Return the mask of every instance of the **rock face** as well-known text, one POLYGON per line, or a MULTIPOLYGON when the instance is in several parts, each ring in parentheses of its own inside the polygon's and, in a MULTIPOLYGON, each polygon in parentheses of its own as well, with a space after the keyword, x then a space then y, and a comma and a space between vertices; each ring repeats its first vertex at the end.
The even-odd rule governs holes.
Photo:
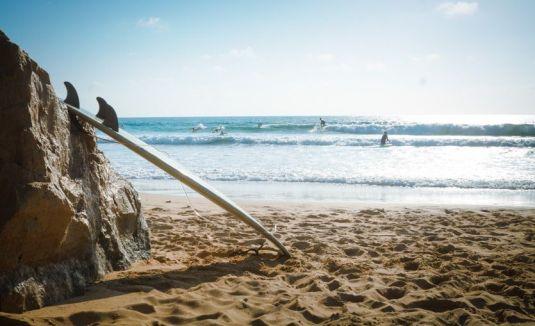
POLYGON ((109 163, 97 147, 94 130, 83 122, 81 130, 71 123, 68 112, 59 105, 47 73, 0 31, 0 311, 15 312, 38 308, 83 293, 85 286, 110 271, 126 268, 135 260, 148 258, 150 253, 149 232, 141 212, 138 195, 131 185, 112 170, 109 163))

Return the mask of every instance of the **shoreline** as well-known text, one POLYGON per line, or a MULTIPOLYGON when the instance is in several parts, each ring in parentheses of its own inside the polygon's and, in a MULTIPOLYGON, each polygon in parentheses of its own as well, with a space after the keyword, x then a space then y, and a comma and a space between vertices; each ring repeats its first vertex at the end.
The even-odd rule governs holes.
POLYGON ((534 322, 535 304, 533 297, 535 286, 535 208, 444 205, 403 205, 322 203, 236 200, 242 206, 277 236, 291 250, 292 258, 280 258, 268 245, 255 254, 262 239, 249 228, 206 200, 192 197, 192 206, 200 213, 199 217, 191 210, 185 197, 140 193, 143 212, 151 231, 152 259, 136 263, 127 270, 109 273, 100 281, 90 286, 86 294, 55 305, 17 315, 0 313, 0 319, 24 321, 34 324, 85 324, 96 323, 151 324, 203 323, 224 324, 356 324, 467 323, 534 322))
MULTIPOLYGON (((258 201, 292 203, 319 203, 331 205, 372 205, 376 206, 387 205, 410 206, 426 205, 433 202, 435 206, 449 206, 453 207, 468 206, 535 208, 535 190, 474 189, 444 188, 422 188, 360 185, 351 185, 304 183, 262 182, 248 181, 242 182, 218 181, 209 181, 209 183, 233 200, 240 201, 258 201)), ((184 196, 184 192, 180 183, 175 180, 150 180, 139 179, 130 181, 140 193, 144 193, 167 196, 184 196)), ((190 198, 202 198, 196 193, 184 185, 185 190, 190 198)))
MULTIPOLYGON (((340 208, 349 209, 383 208, 388 209, 405 209, 416 208, 434 210, 446 209, 469 210, 515 210, 524 211, 535 210, 535 204, 531 206, 466 204, 434 204, 412 203, 353 202, 349 201, 334 201, 324 200, 320 201, 308 200, 285 200, 253 199, 245 198, 239 199, 233 198, 232 200, 245 209, 253 209, 267 206, 278 207, 283 209, 287 207, 303 208, 326 209, 340 208)), ((177 201, 187 205, 188 201, 186 195, 172 194, 167 194, 147 192, 139 192, 140 197, 144 203, 149 202, 160 201, 165 202, 169 200, 173 201, 177 201)), ((220 209, 219 207, 200 195, 196 194, 192 195, 188 192, 188 197, 193 207, 203 210, 220 209)))

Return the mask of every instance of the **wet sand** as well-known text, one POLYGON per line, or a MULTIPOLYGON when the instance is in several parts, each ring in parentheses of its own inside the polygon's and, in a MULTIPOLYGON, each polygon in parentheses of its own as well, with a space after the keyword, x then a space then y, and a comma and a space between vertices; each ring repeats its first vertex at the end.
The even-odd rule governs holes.
POLYGON ((196 215, 188 205, 185 198, 144 194, 144 213, 151 230, 152 260, 136 263, 130 270, 111 273, 90 288, 86 294, 57 305, 16 315, 0 313, 0 324, 15 320, 38 324, 148 324, 152 325, 188 323, 205 324, 263 325, 270 324, 397 324, 482 324, 527 322, 535 324, 535 209, 483 207, 414 207, 359 205, 327 203, 323 204, 269 202, 246 202, 241 204, 278 236, 293 254, 291 258, 279 257, 276 251, 249 228, 202 199, 193 199, 193 205, 201 216, 196 215))

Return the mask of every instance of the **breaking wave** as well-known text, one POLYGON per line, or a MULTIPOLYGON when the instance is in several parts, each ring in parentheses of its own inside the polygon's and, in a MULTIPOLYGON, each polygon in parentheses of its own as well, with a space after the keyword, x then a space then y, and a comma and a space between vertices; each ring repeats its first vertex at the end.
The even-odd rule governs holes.
POLYGON ((225 126, 226 131, 230 133, 252 133, 259 134, 270 133, 293 134, 321 133, 326 134, 356 134, 360 135, 371 134, 380 134, 387 130, 390 134, 403 135, 467 136, 521 136, 526 137, 535 136, 535 123, 523 123, 515 124, 511 123, 478 125, 447 123, 411 123, 395 121, 368 121, 364 120, 356 122, 332 122, 322 129, 316 123, 296 123, 292 122, 280 123, 268 123, 260 124, 250 121, 216 121, 209 123, 186 123, 175 119, 161 120, 139 119, 122 119, 121 126, 126 129, 135 132, 151 131, 156 132, 190 132, 194 127, 201 132, 208 133, 219 125, 225 126))
MULTIPOLYGON (((415 178, 406 179, 402 178, 392 178, 365 176, 359 177, 348 177, 310 176, 296 174, 288 175, 256 175, 252 173, 246 174, 238 171, 223 173, 206 173, 206 171, 195 171, 203 178, 210 181, 230 181, 237 182, 244 181, 261 182, 316 183, 358 185, 383 186, 408 187, 449 188, 476 189, 496 189, 519 190, 535 190, 535 183, 528 180, 515 180, 507 179, 485 180, 447 179, 415 178)), ((172 179, 171 177, 155 169, 131 169, 121 171, 122 175, 128 179, 134 180, 139 179, 146 179, 157 180, 172 179)))
POLYGON ((367 125, 337 125, 327 126, 324 130, 336 132, 358 134, 376 134, 381 133, 385 130, 392 134, 405 135, 439 135, 484 136, 535 136, 535 124, 511 124, 489 125, 470 125, 448 124, 394 124, 390 125, 378 124, 369 124, 367 125))
MULTIPOLYGON (((142 140, 150 144, 157 145, 231 145, 235 144, 250 145, 291 145, 314 146, 361 146, 365 147, 372 146, 378 147, 378 137, 321 137, 277 136, 263 137, 228 135, 221 136, 213 135, 185 136, 169 135, 154 135, 152 136, 141 136, 142 140)), ((391 144, 394 146, 409 146, 422 147, 445 146, 488 147, 526 147, 530 148, 535 147, 535 137, 409 137, 397 138, 391 137, 391 144)))

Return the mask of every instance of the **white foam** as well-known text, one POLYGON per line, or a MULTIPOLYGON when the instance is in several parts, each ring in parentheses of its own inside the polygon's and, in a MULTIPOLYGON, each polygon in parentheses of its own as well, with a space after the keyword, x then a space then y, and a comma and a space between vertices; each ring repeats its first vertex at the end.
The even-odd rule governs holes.
MULTIPOLYGON (((331 146, 375 146, 379 145, 379 137, 375 135, 347 136, 325 135, 258 135, 236 134, 216 135, 212 134, 204 135, 186 135, 167 134, 163 135, 141 135, 140 138, 147 143, 157 145, 230 145, 234 144, 249 145, 276 145, 331 146)), ((419 147, 442 146, 485 147, 530 147, 535 148, 535 137, 493 137, 487 136, 483 137, 471 136, 399 136, 391 135, 391 144, 395 146, 415 146, 419 147)))

